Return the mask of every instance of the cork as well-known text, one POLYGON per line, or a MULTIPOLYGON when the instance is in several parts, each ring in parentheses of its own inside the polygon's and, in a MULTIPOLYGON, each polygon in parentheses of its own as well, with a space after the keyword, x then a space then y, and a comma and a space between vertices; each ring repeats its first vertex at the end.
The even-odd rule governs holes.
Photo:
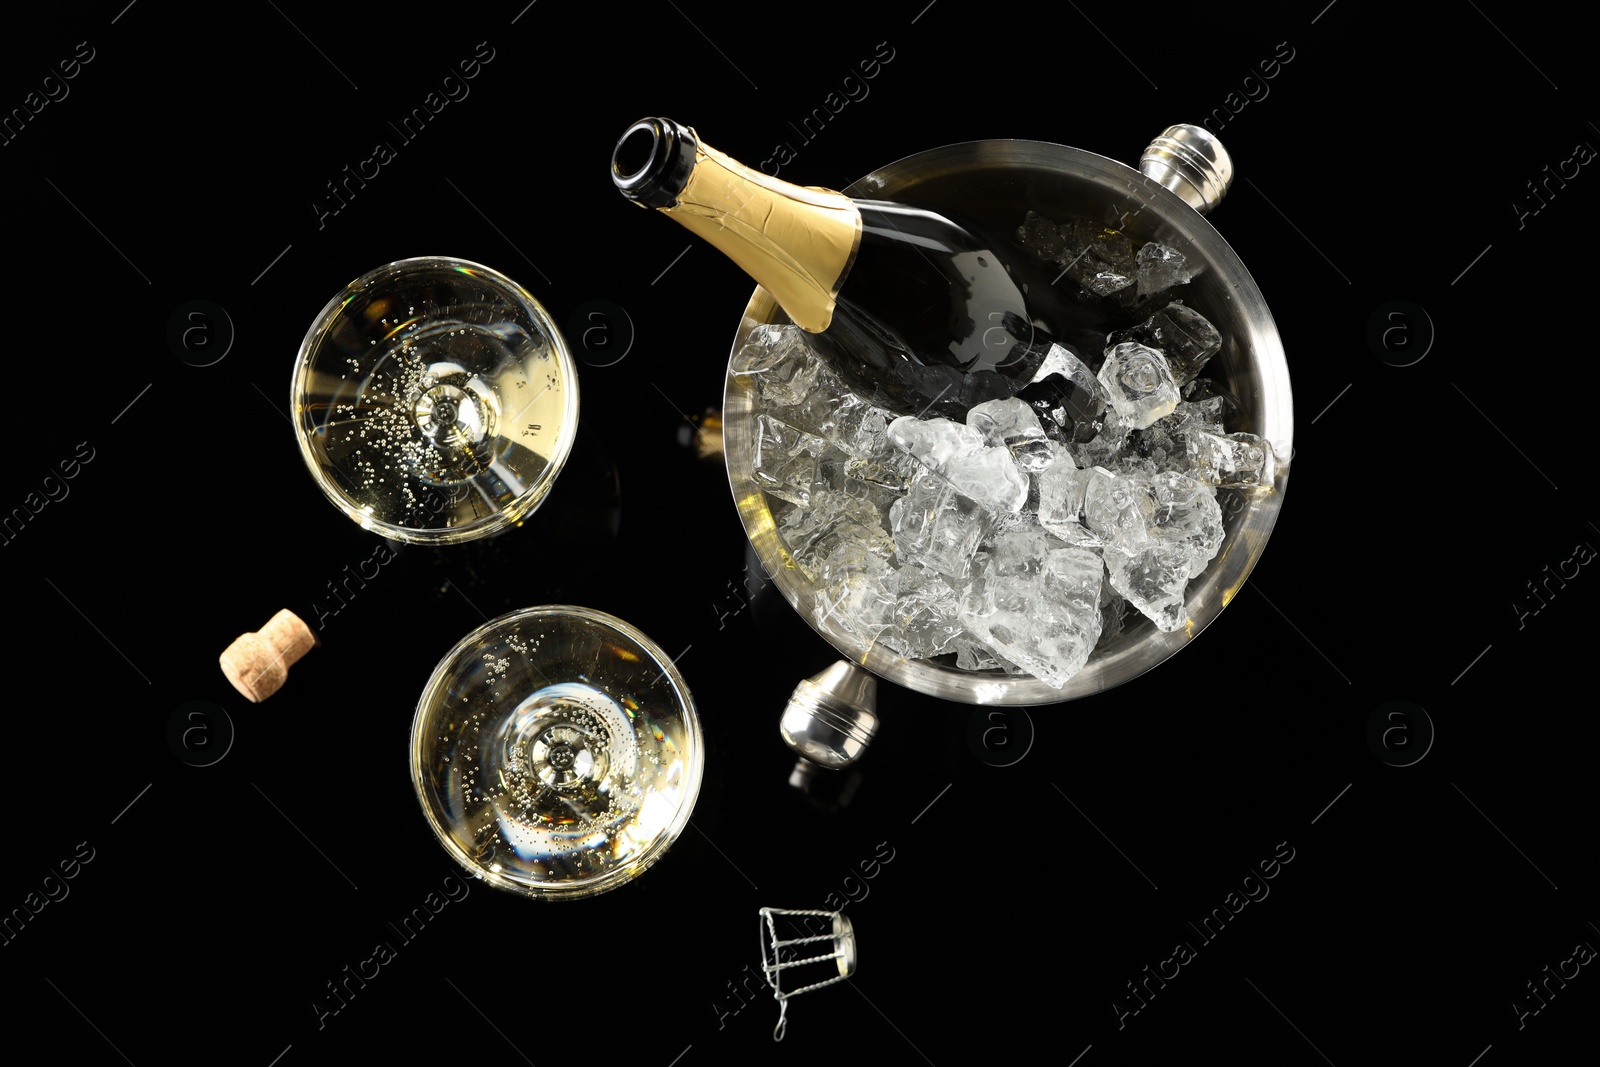
POLYGON ((223 672, 233 686, 251 702, 258 703, 275 693, 283 685, 290 667, 315 645, 315 638, 307 625, 290 610, 279 610, 258 632, 242 634, 218 658, 223 672))
POLYGON ((720 411, 709 408, 692 435, 692 446, 698 459, 719 463, 723 462, 724 450, 723 425, 720 411))

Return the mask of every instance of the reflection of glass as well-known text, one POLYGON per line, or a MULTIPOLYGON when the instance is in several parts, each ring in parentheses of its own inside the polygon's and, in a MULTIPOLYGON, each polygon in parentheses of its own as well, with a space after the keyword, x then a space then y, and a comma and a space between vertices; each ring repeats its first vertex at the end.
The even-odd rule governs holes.
POLYGON ((525 608, 489 623, 465 637, 437 666, 418 705, 411 738, 411 774, 426 816, 453 858, 498 887, 542 898, 560 899, 598 894, 630 880, 660 858, 688 821, 700 785, 704 747, 689 691, 669 658, 637 629, 609 615, 576 606, 525 608))
POLYGON ((536 299, 511 279, 478 264, 447 258, 415 258, 388 264, 353 281, 324 308, 303 340, 294 372, 292 401, 302 454, 325 495, 356 522, 391 539, 439 544, 457 542, 497 532, 526 518, 545 498, 570 451, 577 424, 578 398, 574 365, 561 334, 536 299))

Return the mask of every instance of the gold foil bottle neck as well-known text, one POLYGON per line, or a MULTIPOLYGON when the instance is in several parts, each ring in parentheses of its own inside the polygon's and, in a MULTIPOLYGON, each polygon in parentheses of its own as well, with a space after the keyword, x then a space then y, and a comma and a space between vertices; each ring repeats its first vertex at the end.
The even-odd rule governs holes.
POLYGON ((661 209, 723 252, 772 296, 796 324, 812 333, 824 331, 831 324, 835 301, 861 241, 861 214, 852 199, 832 190, 796 186, 752 169, 696 140, 696 163, 675 206, 661 209))

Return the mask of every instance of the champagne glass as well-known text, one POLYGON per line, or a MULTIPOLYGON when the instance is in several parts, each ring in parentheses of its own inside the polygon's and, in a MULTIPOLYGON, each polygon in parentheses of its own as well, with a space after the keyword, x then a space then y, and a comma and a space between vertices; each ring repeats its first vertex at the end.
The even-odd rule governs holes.
POLYGON ((378 268, 349 283, 320 313, 303 339, 294 370, 292 404, 302 455, 323 493, 351 520, 392 540, 446 545, 496 533, 522 522, 546 497, 571 450, 577 428, 578 400, 575 366, 562 335, 538 301, 520 285, 488 267, 460 259, 429 257, 401 260, 378 268))
POLYGON ((419 701, 411 736, 411 773, 424 815, 454 860, 492 885, 540 899, 589 897, 619 887, 658 861, 689 821, 701 780, 704 744, 689 690, 670 659, 640 631, 614 616, 576 606, 544 606, 512 612, 471 632, 440 661, 419 701))

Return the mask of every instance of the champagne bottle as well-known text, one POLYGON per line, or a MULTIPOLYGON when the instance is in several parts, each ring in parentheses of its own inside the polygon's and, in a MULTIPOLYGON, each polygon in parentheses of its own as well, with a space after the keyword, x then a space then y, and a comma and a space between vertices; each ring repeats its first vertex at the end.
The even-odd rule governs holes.
MULTIPOLYGON (((900 203, 853 199, 832 190, 794 185, 749 168, 702 142, 692 128, 658 116, 634 123, 621 137, 612 156, 613 181, 624 196, 643 206, 660 210, 723 251, 773 297, 792 321, 810 333, 847 385, 901 414, 937 413, 958 417, 978 402, 1015 395, 1030 383, 1051 343, 1049 324, 1030 316, 1022 264, 1011 264, 970 226, 944 214, 900 203)), ((1048 292, 1048 281, 1037 282, 1028 290, 1048 292)))

